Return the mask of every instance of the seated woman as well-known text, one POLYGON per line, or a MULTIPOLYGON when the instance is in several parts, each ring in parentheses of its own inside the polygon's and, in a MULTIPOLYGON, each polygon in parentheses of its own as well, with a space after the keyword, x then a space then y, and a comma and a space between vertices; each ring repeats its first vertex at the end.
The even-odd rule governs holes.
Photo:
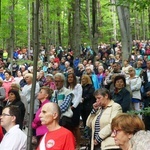
MULTIPOLYGON (((144 130, 145 128, 145 126, 142 120, 136 115, 132 115, 124 113, 120 114, 114 118, 113 119, 111 123, 112 135, 113 139, 114 138, 116 145, 117 145, 123 150, 132 150, 132 145, 130 140, 136 132, 141 131, 139 130, 144 130)), ((144 149, 139 149, 142 150, 144 149)))
POLYGON ((115 143, 114 139, 111 136, 111 122, 114 117, 118 114, 122 112, 121 106, 110 99, 110 94, 108 90, 104 88, 98 89, 100 90, 95 91, 94 95, 96 99, 96 101, 93 105, 93 108, 88 118, 86 123, 88 127, 90 127, 92 130, 91 146, 91 150, 112 149, 119 149, 119 148, 115 143))
POLYGON ((150 131, 146 130, 148 131, 141 130, 136 133, 135 134, 131 140, 132 148, 132 150, 146 150, 150 149, 150 131))
POLYGON ((19 92, 17 90, 11 89, 10 91, 9 89, 8 95, 8 99, 6 104, 7 106, 10 105, 14 105, 18 107, 20 111, 20 129, 24 128, 23 127, 23 123, 26 109, 25 111, 25 107, 22 101, 21 102, 21 98, 19 92))

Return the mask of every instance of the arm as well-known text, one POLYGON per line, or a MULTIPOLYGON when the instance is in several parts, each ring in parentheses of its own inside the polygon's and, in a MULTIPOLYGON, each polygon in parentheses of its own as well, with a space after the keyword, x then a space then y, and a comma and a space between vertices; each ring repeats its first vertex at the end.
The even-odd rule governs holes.
POLYGON ((79 83, 75 88, 76 89, 74 89, 76 93, 75 94, 74 98, 73 99, 73 103, 72 107, 76 108, 79 104, 81 102, 82 96, 82 87, 79 83))
POLYGON ((64 99, 63 102, 60 106, 61 113, 63 113, 68 110, 69 107, 71 103, 73 96, 73 94, 71 94, 67 95, 64 99))

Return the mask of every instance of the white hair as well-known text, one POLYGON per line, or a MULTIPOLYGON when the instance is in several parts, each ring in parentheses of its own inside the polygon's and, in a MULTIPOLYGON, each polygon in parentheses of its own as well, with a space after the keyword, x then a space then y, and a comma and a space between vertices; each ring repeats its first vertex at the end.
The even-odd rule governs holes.
POLYGON ((146 131, 143 130, 139 131, 131 138, 132 150, 146 150, 150 149, 150 131, 146 131))

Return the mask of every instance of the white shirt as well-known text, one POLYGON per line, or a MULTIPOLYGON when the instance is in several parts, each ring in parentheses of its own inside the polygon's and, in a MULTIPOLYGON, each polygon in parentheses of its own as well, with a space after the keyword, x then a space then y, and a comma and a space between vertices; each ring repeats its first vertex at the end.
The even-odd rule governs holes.
POLYGON ((26 150, 27 146, 27 137, 25 133, 19 128, 19 125, 16 125, 12 127, 4 136, 1 143, 0 144, 0 150, 26 150))

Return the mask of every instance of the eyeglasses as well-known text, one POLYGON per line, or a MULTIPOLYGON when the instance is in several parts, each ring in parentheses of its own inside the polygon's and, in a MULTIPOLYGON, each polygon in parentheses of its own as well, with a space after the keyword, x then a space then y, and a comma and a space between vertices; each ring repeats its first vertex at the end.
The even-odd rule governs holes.
POLYGON ((129 72, 132 72, 134 70, 129 70, 129 72))
POLYGON ((64 82, 61 80, 59 81, 55 80, 56 83, 64 82))
POLYGON ((112 132, 112 136, 117 136, 118 132, 123 131, 120 129, 116 130, 113 130, 112 132))
POLYGON ((4 113, 0 115, 0 117, 4 116, 2 117, 8 116, 12 116, 12 115, 4 113))

